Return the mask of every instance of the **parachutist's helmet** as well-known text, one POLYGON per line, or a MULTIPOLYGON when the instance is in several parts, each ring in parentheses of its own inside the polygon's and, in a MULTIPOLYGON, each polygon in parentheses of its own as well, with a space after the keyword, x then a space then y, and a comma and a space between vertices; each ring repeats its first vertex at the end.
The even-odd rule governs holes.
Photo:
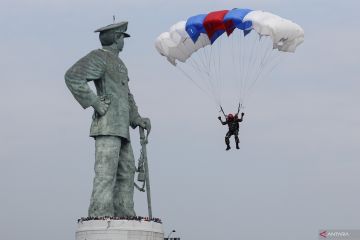
POLYGON ((235 117, 231 114, 228 114, 226 118, 228 119, 226 120, 233 120, 234 118, 235 117))

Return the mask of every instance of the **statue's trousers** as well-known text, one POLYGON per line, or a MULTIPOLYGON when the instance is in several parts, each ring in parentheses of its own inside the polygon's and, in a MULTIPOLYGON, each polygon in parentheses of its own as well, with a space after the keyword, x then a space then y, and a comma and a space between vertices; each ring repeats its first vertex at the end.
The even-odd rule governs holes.
POLYGON ((89 210, 89 216, 135 216, 133 197, 134 191, 135 160, 130 142, 124 138, 113 136, 97 136, 95 139, 96 154, 95 155, 95 176, 93 184, 93 190, 89 210))

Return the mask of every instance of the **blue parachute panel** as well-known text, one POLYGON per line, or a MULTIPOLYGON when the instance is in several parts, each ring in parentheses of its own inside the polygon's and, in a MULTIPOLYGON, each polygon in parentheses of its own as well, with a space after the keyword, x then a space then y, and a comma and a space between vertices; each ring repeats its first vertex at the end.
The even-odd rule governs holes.
POLYGON ((188 34, 194 43, 196 42, 200 35, 202 33, 206 34, 206 31, 203 25, 204 20, 207 15, 208 14, 201 14, 189 18, 187 21, 185 29, 188 34))
POLYGON ((225 30, 217 30, 210 39, 212 45, 224 32, 225 34, 225 30))
POLYGON ((244 35, 247 35, 251 30, 252 26, 252 22, 250 21, 243 21, 244 17, 250 12, 254 10, 248 9, 241 9, 235 8, 227 13, 227 14, 224 18, 224 22, 231 21, 232 21, 236 28, 237 28, 244 31, 244 35))

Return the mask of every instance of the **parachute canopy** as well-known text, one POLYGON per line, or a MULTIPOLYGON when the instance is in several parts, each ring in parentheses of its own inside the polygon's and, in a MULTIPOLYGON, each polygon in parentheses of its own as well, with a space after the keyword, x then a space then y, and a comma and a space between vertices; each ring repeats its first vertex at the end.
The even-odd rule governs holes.
POLYGON ((304 31, 300 26, 293 22, 268 12, 257 10, 235 8, 231 10, 223 10, 192 16, 185 21, 181 21, 171 26, 170 30, 159 35, 155 42, 156 50, 179 70, 222 109, 223 104, 227 101, 236 106, 243 107, 246 99, 250 96, 252 90, 256 83, 265 77, 280 63, 286 52, 295 52, 296 48, 304 41, 304 31))
POLYGON ((273 43, 273 49, 285 52, 295 52, 296 48, 304 41, 304 31, 300 26, 293 22, 271 13, 259 10, 243 9, 236 8, 232 10, 225 10, 217 11, 206 14, 201 14, 190 17, 187 21, 181 21, 172 26, 169 31, 163 33, 156 39, 155 46, 159 53, 164 56, 175 66, 177 61, 184 62, 195 52, 201 48, 214 43, 220 36, 226 32, 227 36, 231 35, 235 29, 242 30, 245 37, 250 31, 255 31, 261 36, 269 36, 273 43))

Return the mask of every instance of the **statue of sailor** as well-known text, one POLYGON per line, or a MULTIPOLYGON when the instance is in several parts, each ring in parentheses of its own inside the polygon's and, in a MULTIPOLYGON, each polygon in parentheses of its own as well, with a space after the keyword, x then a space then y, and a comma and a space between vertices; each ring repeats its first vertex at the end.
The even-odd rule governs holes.
POLYGON ((88 214, 91 217, 107 216, 112 217, 135 216, 133 197, 134 191, 134 175, 136 170, 134 157, 130 141, 129 130, 130 125, 134 130, 138 126, 150 131, 151 125, 150 120, 139 115, 137 106, 129 89, 129 80, 127 68, 118 55, 124 47, 124 39, 131 36, 126 33, 128 22, 119 22, 97 29, 102 48, 92 51, 74 64, 65 74, 65 83, 78 103, 85 109, 91 106, 94 110, 90 132, 90 136, 95 139, 95 175, 93 183, 93 189, 88 214), (91 80, 95 84, 96 94, 88 85, 91 80))

